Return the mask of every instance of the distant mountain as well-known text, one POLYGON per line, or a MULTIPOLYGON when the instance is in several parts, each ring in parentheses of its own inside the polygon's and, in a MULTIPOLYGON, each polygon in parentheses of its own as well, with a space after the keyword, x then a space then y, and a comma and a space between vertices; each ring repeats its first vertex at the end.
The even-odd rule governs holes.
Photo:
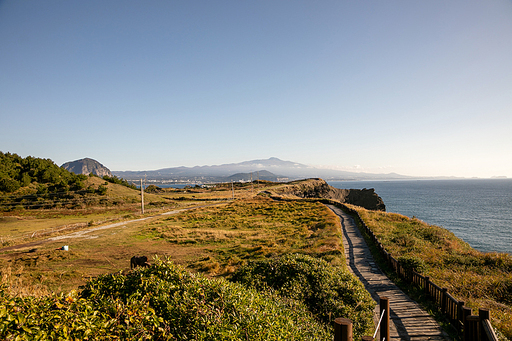
POLYGON ((226 178, 225 182, 229 182, 234 181, 234 182, 262 180, 276 182, 284 180, 288 180, 288 178, 286 177, 276 175, 268 171, 264 170, 262 171, 258 171, 250 173, 237 173, 230 176, 226 178))
POLYGON ((64 163, 61 167, 67 170, 76 174, 81 174, 88 175, 92 173, 100 177, 107 176, 112 177, 112 174, 110 170, 97 161, 89 158, 85 158, 78 160, 64 163))
MULTIPOLYGON (((122 178, 129 180, 134 180, 144 178, 155 180, 192 181, 213 182, 222 182, 227 180, 225 179, 240 173, 253 174, 253 180, 256 179, 257 173, 266 171, 274 175, 279 174, 275 177, 285 181, 289 180, 309 178, 321 178, 327 180, 361 180, 406 179, 411 177, 405 176, 393 173, 385 174, 359 173, 317 168, 294 162, 281 160, 274 157, 267 159, 256 160, 227 164, 208 166, 182 167, 167 168, 150 171, 114 171, 113 174, 122 178)), ((261 176, 260 179, 265 180, 261 176)))

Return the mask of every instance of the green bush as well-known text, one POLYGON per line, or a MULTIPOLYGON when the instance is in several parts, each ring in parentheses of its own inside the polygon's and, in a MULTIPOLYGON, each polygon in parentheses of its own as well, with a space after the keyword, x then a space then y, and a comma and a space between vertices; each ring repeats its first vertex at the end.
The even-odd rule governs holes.
POLYGON ((100 185, 97 190, 97 193, 100 195, 106 195, 107 193, 108 187, 107 187, 104 185, 100 185))
POLYGON ((129 188, 133 189, 137 189, 137 187, 133 184, 130 183, 126 180, 122 178, 118 178, 117 176, 108 177, 110 176, 103 176, 102 179, 107 181, 111 183, 122 185, 129 188))
POLYGON ((146 301, 160 319, 159 328, 165 333, 165 339, 186 340, 325 340, 331 338, 326 328, 316 321, 302 304, 256 291, 222 279, 214 280, 189 273, 169 262, 161 261, 157 259, 152 267, 135 271, 126 275, 120 274, 102 276, 88 283, 80 296, 91 302, 102 302, 106 300, 119 300, 124 303, 146 301))
POLYGON ((77 297, 76 292, 69 295, 56 295, 39 298, 29 297, 11 297, 7 295, 0 288, 0 338, 4 340, 103 340, 135 339, 142 340, 164 339, 165 331, 159 327, 161 320, 145 300, 130 300, 125 303, 117 299, 107 298, 98 302, 91 302, 85 299, 77 297))
POLYGON ((329 340, 333 337, 324 325, 316 321, 302 304, 293 300, 286 300, 270 293, 263 293, 223 279, 217 280, 191 274, 170 262, 156 259, 152 267, 138 269, 127 274, 120 273, 101 276, 85 285, 82 292, 38 298, 30 297, 11 297, 0 286, 0 339, 5 340, 194 340, 329 340))
POLYGON ((428 268, 427 264, 420 258, 416 256, 410 255, 407 255, 403 256, 399 256, 397 260, 401 263, 403 267, 407 269, 411 269, 419 273, 424 273, 428 268))
POLYGON ((8 193, 13 192, 19 189, 20 187, 20 183, 16 180, 9 178, 5 177, 0 179, 0 191, 6 192, 8 193))
POLYGON ((281 296, 297 300, 304 303, 319 321, 330 325, 335 318, 340 317, 349 318, 354 322, 354 339, 370 333, 373 326, 372 316, 375 303, 364 287, 354 276, 338 267, 333 266, 321 259, 317 259, 310 256, 297 254, 290 254, 276 258, 249 262, 234 273, 231 280, 259 290, 274 290, 281 296))
POLYGON ((145 192, 150 193, 157 193, 162 192, 162 188, 159 187, 154 185, 149 185, 145 190, 145 192))

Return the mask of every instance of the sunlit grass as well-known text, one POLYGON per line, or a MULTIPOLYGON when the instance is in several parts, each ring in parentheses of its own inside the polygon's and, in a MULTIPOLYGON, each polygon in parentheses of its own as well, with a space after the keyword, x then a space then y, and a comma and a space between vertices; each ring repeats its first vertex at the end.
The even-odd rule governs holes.
POLYGON ((162 239, 181 248, 190 245, 204 247, 208 255, 189 266, 212 275, 227 275, 247 259, 256 259, 294 252, 320 255, 339 265, 344 264, 341 248, 341 239, 338 220, 334 214, 323 205, 318 203, 295 201, 288 202, 259 197, 254 199, 235 201, 225 206, 208 208, 179 214, 152 223, 139 233, 152 238, 162 239))

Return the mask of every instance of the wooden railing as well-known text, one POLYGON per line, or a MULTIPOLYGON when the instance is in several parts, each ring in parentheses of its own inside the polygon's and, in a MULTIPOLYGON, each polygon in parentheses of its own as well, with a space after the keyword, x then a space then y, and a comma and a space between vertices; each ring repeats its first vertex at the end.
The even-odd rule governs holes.
POLYGON ((428 276, 424 276, 412 270, 406 268, 388 252, 384 248, 375 235, 367 226, 361 218, 358 212, 340 203, 334 203, 339 206, 354 217, 357 221, 359 226, 375 245, 383 258, 393 270, 396 274, 407 282, 415 285, 423 289, 427 297, 436 303, 439 309, 447 318, 457 331, 462 334, 464 341, 498 341, 490 322, 490 312, 486 309, 479 309, 479 315, 472 315, 471 309, 464 306, 465 302, 459 301, 449 294, 446 288, 442 288, 432 282, 428 276))

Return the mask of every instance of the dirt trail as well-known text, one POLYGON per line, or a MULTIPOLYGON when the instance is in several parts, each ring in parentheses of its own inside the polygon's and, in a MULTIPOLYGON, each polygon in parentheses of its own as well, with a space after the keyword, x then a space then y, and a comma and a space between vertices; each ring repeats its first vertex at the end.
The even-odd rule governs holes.
POLYGON ((212 206, 218 205, 225 204, 225 202, 221 203, 218 203, 203 205, 196 206, 173 210, 155 215, 145 217, 136 219, 119 222, 96 227, 81 230, 71 233, 63 235, 52 237, 45 239, 33 242, 15 245, 3 248, 0 249, 0 252, 16 250, 26 248, 30 248, 44 244, 50 242, 68 239, 81 238, 94 238, 98 237, 90 234, 94 232, 112 228, 126 225, 143 221, 168 215, 171 215, 183 212, 189 210, 197 209, 212 206))

